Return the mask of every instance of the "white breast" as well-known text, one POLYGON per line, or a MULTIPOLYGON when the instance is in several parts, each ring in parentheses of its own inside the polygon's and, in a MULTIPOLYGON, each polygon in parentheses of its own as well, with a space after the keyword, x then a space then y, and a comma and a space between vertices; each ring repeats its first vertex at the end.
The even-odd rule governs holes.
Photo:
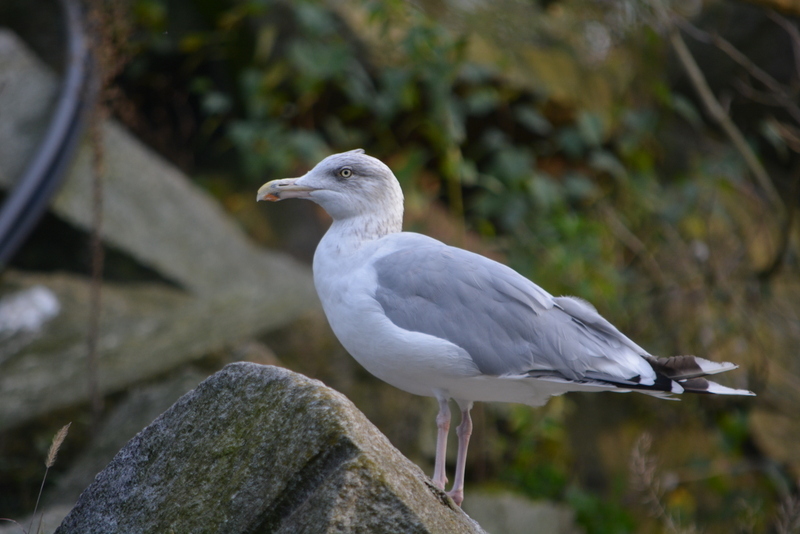
POLYGON ((390 240, 379 239, 351 247, 332 228, 321 241, 314 256, 314 281, 327 318, 336 336, 348 352, 373 375, 400 389, 419 395, 435 396, 435 391, 444 389, 451 379, 480 375, 479 371, 465 351, 448 341, 425 334, 408 331, 397 326, 388 319, 374 296, 378 280, 371 262, 397 249, 390 240))

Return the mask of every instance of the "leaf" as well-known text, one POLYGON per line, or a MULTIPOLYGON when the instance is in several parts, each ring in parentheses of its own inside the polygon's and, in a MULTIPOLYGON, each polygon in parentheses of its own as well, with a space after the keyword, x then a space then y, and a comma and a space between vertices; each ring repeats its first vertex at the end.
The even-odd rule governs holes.
POLYGON ((559 146, 568 157, 575 159, 579 158, 583 155, 585 148, 584 140, 576 128, 572 126, 568 126, 560 129, 555 137, 559 146))
POLYGON ((324 158, 329 152, 328 146, 318 133, 307 130, 293 130, 289 137, 289 146, 292 151, 303 160, 311 164, 314 164, 324 158))
POLYGON ((133 10, 137 23, 143 27, 153 31, 163 31, 166 26, 168 16, 167 9, 163 2, 158 0, 139 0, 133 4, 133 10))
POLYGON ((475 162, 467 159, 461 159, 459 169, 460 180, 463 185, 467 187, 477 185, 479 176, 475 162))
POLYGON ((202 108, 205 113, 210 115, 223 114, 229 111, 232 106, 232 102, 230 98, 227 94, 217 91, 211 91, 204 95, 202 102, 202 108))
POLYGON ((601 116, 595 113, 584 111, 579 114, 577 119, 578 131, 583 141, 589 146, 598 147, 602 144, 605 134, 604 122, 601 116))
POLYGON ((466 134, 465 116, 460 102, 454 98, 448 98, 445 103, 444 108, 444 125, 446 129, 448 137, 448 145, 459 145, 464 141, 466 134))
POLYGON ((787 145, 783 137, 776 126, 776 120, 771 117, 771 118, 761 121, 759 131, 764 138, 769 142, 780 156, 782 158, 787 158, 789 153, 787 145))
POLYGON ((500 100, 497 90, 491 87, 472 91, 466 98, 466 108, 469 114, 474 115, 483 115, 488 113, 497 107, 500 100))
POLYGON ((608 151, 599 149, 592 151, 589 157, 589 165, 595 170, 609 173, 613 177, 618 180, 625 180, 627 177, 627 171, 625 167, 615 155, 608 151))
POLYGON ((527 188, 529 196, 534 203, 543 209, 548 210, 562 203, 563 199, 562 190, 558 183, 551 177, 545 173, 537 172, 527 181, 527 188))
POLYGON ((178 48, 180 52, 188 54, 199 50, 205 46, 208 39, 205 33, 199 32, 193 32, 185 35, 180 39, 178 48))
POLYGON ((288 56, 294 66, 304 75, 314 80, 322 80, 334 78, 346 68, 351 56, 347 46, 340 43, 328 43, 320 41, 310 41, 298 40, 291 43, 288 56))
POLYGON ((498 214, 500 217, 502 224, 509 230, 515 228, 522 220, 528 208, 527 204, 522 196, 514 194, 506 194, 503 199, 502 207, 503 209, 498 214))
POLYGON ((700 128, 703 122, 701 116, 692 102, 684 96, 677 94, 672 95, 671 106, 676 113, 696 128, 700 128))
POLYGON ((582 173, 570 172, 564 178, 564 190, 568 197, 578 200, 584 200, 598 196, 599 191, 595 183, 582 173))
POLYGON ((314 36, 316 39, 330 35, 335 32, 339 27, 327 8, 323 5, 306 2, 296 2, 294 5, 294 11, 298 21, 303 30, 314 36))
POLYGON ((524 105, 516 108, 515 111, 517 120, 524 126, 532 132, 543 136, 548 135, 552 132, 553 128, 552 124, 537 110, 530 106, 524 105))
POLYGON ((508 147, 497 152, 492 163, 491 168, 494 174, 501 180, 512 187, 522 183, 529 179, 535 166, 532 155, 527 150, 517 147, 508 147))

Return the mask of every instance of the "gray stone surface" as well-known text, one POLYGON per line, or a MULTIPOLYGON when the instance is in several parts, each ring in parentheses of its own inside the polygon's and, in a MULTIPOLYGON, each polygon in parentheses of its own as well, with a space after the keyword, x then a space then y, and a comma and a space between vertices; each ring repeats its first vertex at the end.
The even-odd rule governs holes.
POLYGON ((488 532, 495 534, 528 534, 532 532, 539 534, 579 534, 584 531, 575 524, 575 512, 567 506, 545 501, 533 501, 525 497, 508 492, 493 492, 470 490, 463 504, 464 510, 488 532))
MULTIPOLYGON (((277 300, 290 298, 316 300, 309 269, 280 253, 269 253, 251 243, 241 230, 212 197, 189 181, 181 172, 142 144, 116 122, 108 121, 104 128, 106 172, 104 184, 105 200, 103 239, 197 295, 217 295, 222 292, 232 293, 261 293, 261 297, 277 300)), ((81 228, 89 228, 91 224, 91 148, 84 144, 64 185, 55 199, 52 209, 56 215, 81 228)))
MULTIPOLYGON (((183 395, 195 387, 210 374, 203 366, 186 366, 163 378, 134 388, 126 392, 125 398, 109 412, 88 445, 70 465, 69 469, 55 480, 55 486, 46 491, 42 501, 47 508, 62 504, 69 505, 57 525, 76 502, 82 491, 91 484, 95 477, 128 441, 165 411, 183 395)), ((280 365, 279 361, 269 348, 257 342, 252 341, 233 347, 215 359, 227 362, 244 361, 280 365)))
POLYGON ((114 457, 117 453, 128 441, 165 411, 183 395, 198 385, 208 374, 189 367, 164 380, 132 389, 123 402, 109 413, 89 445, 70 466, 69 470, 58 478, 54 487, 48 491, 42 502, 49 508, 55 505, 68 505, 67 513, 77 501, 82 491, 92 483, 95 477, 114 457))
POLYGON ((247 363, 231 364, 199 385, 129 442, 97 477, 58 529, 58 533, 169 532, 283 532, 287 533, 354 532, 439 532, 444 533, 483 532, 478 525, 441 493, 417 467, 403 457, 345 397, 316 381, 280 368, 247 363))
MULTIPOLYGON (((251 243, 215 200, 114 122, 104 124, 106 174, 104 178, 104 241, 175 282, 185 291, 158 284, 104 284, 98 370, 101 393, 115 392, 204 355, 285 324, 318 304, 309 268, 282 254, 270 252, 251 243)), ((66 275, 30 275, 9 273, 4 277, 0 293, 39 284, 55 292, 61 304, 61 314, 47 323, 37 335, 11 340, 14 350, 0 350, 0 431, 55 409, 87 401, 86 338, 89 287, 86 278, 66 275)), ((7 30, 0 31, 0 188, 11 186, 40 138, 58 80, 7 30)), ((87 143, 81 150, 51 209, 58 217, 84 230, 90 228, 91 206, 90 148, 87 143)))
MULTIPOLYGON (((223 294, 217 299, 193 298, 180 291, 155 284, 108 284, 104 285, 98 368, 99 386, 103 393, 119 391, 144 380, 167 372, 185 363, 285 323, 298 315, 306 303, 301 299, 295 302, 276 302, 255 291, 252 296, 223 294)), ((43 285, 55 293, 62 308, 61 313, 45 325, 38 338, 28 341, 18 354, 6 358, 0 365, 0 431, 56 409, 85 402, 87 398, 86 331, 89 288, 85 278, 66 274, 42 275, 8 272, 4 276, 4 287, 22 288, 43 285)))
MULTIPOLYGON (((275 300, 295 292, 300 297, 313 298, 313 287, 308 288, 309 272, 284 255, 266 252, 253 245, 212 197, 189 181, 179 170, 141 143, 116 122, 108 121, 102 126, 105 161, 103 239, 196 294, 205 295, 231 291, 248 292, 263 286, 275 300), (280 284, 264 285, 264 273, 272 273, 281 280, 280 284)), ((54 95, 58 92, 58 79, 8 30, 0 29, 0 146, 0 187, 7 188, 13 184, 31 156, 47 125, 54 95)), ((92 148, 87 141, 82 146, 66 181, 53 202, 52 212, 83 230, 91 227, 92 205, 92 148)))

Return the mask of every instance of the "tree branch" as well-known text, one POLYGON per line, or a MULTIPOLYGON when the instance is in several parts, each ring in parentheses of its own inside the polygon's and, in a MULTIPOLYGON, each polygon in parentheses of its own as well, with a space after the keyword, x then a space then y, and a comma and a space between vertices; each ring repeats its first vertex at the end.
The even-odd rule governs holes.
MULTIPOLYGON (((696 27, 684 19, 676 17, 676 24, 694 38, 702 42, 713 44, 746 70, 751 75, 758 80, 773 93, 776 100, 782 105, 798 124, 800 124, 800 108, 788 94, 783 86, 771 76, 760 68, 749 58, 728 41, 715 33, 708 33, 696 27)), ((796 32, 798 30, 792 27, 796 32)))
POLYGON ((669 39, 678 57, 698 95, 707 111, 729 138, 744 160, 756 181, 766 194, 769 201, 778 212, 781 221, 784 217, 786 208, 768 174, 741 132, 736 126, 722 107, 710 88, 705 78, 677 28, 673 27, 669 33, 669 39))
POLYGON ((645 268, 648 272, 651 278, 660 289, 666 287, 666 278, 658 263, 642 241, 629 229, 619 217, 614 209, 610 205, 605 202, 599 202, 598 207, 610 229, 616 238, 636 256, 642 260, 645 268))
POLYGON ((768 16, 785 30, 791 39, 795 64, 796 75, 800 76, 800 30, 786 18, 773 11, 768 11, 768 16))

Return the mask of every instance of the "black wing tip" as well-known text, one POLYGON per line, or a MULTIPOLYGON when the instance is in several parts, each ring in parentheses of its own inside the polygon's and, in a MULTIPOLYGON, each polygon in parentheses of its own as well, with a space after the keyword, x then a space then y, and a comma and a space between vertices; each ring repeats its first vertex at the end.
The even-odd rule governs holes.
POLYGON ((683 355, 661 358, 645 355, 644 357, 658 375, 663 375, 670 381, 687 393, 727 395, 755 396, 755 393, 748 390, 727 387, 707 379, 706 376, 713 375, 738 368, 738 365, 728 362, 715 362, 707 359, 689 355, 683 355))
POLYGON ((703 358, 691 355, 681 355, 664 358, 647 355, 641 356, 646 360, 657 373, 661 373, 674 380, 683 380, 702 377, 721 373, 736 369, 738 365, 728 362, 716 362, 703 358))
POLYGON ((531 370, 526 374, 535 378, 556 378, 565 382, 605 384, 623 390, 652 394, 658 396, 660 392, 665 395, 687 393, 721 395, 756 396, 754 392, 748 390, 731 388, 704 378, 708 374, 713 374, 737 368, 734 364, 726 362, 718 363, 691 356, 677 356, 669 358, 657 358, 647 355, 645 359, 650 362, 655 372, 655 378, 652 383, 643 384, 639 375, 626 379, 622 379, 605 374, 589 372, 583 377, 571 377, 562 372, 556 371, 531 370), (663 373, 662 368, 671 372, 673 376, 663 373), (704 376, 690 376, 702 371, 704 376))

